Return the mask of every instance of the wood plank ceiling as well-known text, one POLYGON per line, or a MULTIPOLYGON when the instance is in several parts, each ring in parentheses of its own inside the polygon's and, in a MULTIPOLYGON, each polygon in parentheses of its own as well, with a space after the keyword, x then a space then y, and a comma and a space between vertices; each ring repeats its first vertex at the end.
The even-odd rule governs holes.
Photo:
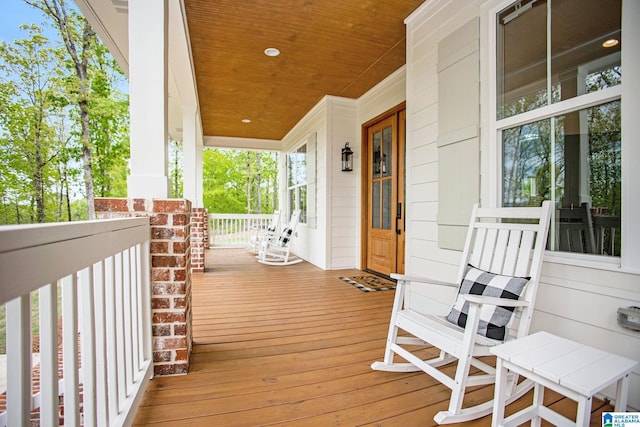
POLYGON ((324 95, 358 98, 405 63, 406 45, 404 19, 421 4, 422 0, 185 0, 204 135, 281 140, 324 95), (267 57, 263 51, 271 46, 282 52, 278 57, 267 57), (251 123, 243 123, 242 119, 250 119, 251 123))

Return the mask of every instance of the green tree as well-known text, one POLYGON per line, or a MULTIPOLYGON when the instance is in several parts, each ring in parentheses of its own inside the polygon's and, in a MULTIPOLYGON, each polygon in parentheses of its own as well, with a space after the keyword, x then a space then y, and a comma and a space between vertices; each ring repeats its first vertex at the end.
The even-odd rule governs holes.
POLYGON ((61 112, 55 101, 60 86, 54 65, 55 51, 49 47, 47 38, 43 36, 38 26, 22 26, 28 33, 28 38, 16 41, 12 46, 4 42, 0 46, 0 128, 4 131, 0 138, 0 148, 2 155, 2 182, 3 206, 5 210, 5 222, 11 223, 32 222, 45 222, 47 218, 46 201, 52 175, 51 166, 63 146, 55 136, 51 118, 61 112), (15 216, 9 217, 7 208, 9 203, 15 206, 15 216))
POLYGON ((0 55, 0 175, 1 221, 5 223, 18 223, 86 219, 92 217, 94 188, 99 196, 125 196, 128 171, 129 139, 128 96, 116 88, 126 84, 124 75, 106 49, 99 41, 84 19, 61 0, 24 0, 27 4, 40 8, 61 33, 63 47, 55 49, 36 26, 23 26, 23 30, 28 31, 28 37, 10 44, 2 43, 0 55))
POLYGON ((278 174, 277 161, 277 154, 272 152, 241 151, 226 149, 206 149, 203 154, 203 197, 204 205, 209 212, 224 213, 271 213, 277 205, 277 178, 278 174))
POLYGON ((68 81, 71 87, 70 91, 67 95, 71 101, 78 107, 80 128, 79 136, 81 143, 84 181, 87 203, 87 214, 89 219, 95 219, 94 198, 94 189, 92 155, 92 150, 89 97, 91 87, 88 72, 89 65, 97 39, 96 34, 83 16, 68 6, 65 0, 25 0, 26 3, 41 10, 51 18, 60 35, 67 53, 68 66, 75 72, 75 78, 68 81))
POLYGON ((116 86, 123 83, 124 76, 114 59, 110 55, 104 45, 97 43, 93 50, 93 60, 89 63, 88 76, 90 81, 89 112, 92 158, 95 174, 93 174, 95 193, 101 197, 127 197, 126 183, 128 172, 127 160, 129 156, 129 133, 128 96, 117 90, 116 86))
POLYGON ((171 185, 171 197, 175 198, 179 198, 183 197, 183 187, 182 158, 182 143, 178 141, 172 141, 169 146, 169 177, 171 185))

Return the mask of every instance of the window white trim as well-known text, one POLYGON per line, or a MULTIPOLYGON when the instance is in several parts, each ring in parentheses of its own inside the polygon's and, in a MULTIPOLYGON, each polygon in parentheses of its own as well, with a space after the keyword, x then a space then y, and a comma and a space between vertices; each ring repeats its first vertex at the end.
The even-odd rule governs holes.
POLYGON ((481 43, 481 87, 487 89, 482 91, 481 108, 482 128, 481 151, 487 154, 481 157, 481 170, 485 179, 481 179, 481 192, 483 203, 488 206, 498 206, 502 199, 502 184, 500 178, 502 167, 501 152, 502 130, 536 120, 554 117, 565 113, 616 100, 622 100, 622 227, 624 231, 620 258, 547 251, 545 261, 601 269, 640 274, 640 222, 637 217, 640 210, 640 168, 636 167, 640 156, 640 144, 636 141, 640 132, 640 102, 640 57, 634 53, 640 51, 640 26, 636 24, 640 16, 640 1, 622 1, 622 24, 623 44, 621 58, 624 74, 621 85, 579 96, 515 116, 496 121, 497 101, 496 95, 497 55, 497 36, 496 15, 516 0, 490 0, 481 9, 481 32, 486 43, 481 43))
POLYGON ((564 100, 517 115, 493 122, 495 123, 495 129, 499 131, 532 122, 547 119, 594 106, 621 99, 622 91, 621 85, 608 88, 564 100))

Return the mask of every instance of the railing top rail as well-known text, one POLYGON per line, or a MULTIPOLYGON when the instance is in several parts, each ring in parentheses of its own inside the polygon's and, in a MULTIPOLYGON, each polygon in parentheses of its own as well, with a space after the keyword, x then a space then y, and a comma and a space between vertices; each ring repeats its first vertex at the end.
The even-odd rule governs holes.
POLYGON ((149 218, 127 218, 103 220, 65 222, 34 224, 24 224, 0 226, 0 253, 18 250, 37 246, 57 243, 84 237, 140 227, 149 227, 149 218))
POLYGON ((6 226, 0 227, 0 271, 2 275, 0 290, 0 304, 29 293, 48 283, 52 283, 61 278, 85 268, 133 246, 148 241, 150 237, 149 217, 75 222, 26 225, 6 226))
POLYGON ((214 214, 209 214, 209 218, 214 219, 271 219, 274 214, 228 214, 212 213, 214 214))

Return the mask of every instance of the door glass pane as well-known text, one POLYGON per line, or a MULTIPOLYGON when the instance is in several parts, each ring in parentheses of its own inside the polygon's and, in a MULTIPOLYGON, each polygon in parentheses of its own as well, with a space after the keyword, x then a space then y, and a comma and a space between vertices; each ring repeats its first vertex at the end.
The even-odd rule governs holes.
POLYGON ((497 83, 498 119, 509 117, 547 105, 619 84, 621 80, 620 53, 622 41, 621 36, 621 0, 602 1, 598 0, 522 0, 512 4, 497 15, 497 83), (549 75, 547 69, 549 57, 551 62, 549 75))
POLYGON ((393 181, 391 179, 387 179, 382 182, 383 186, 382 203, 382 228, 386 230, 390 230, 392 221, 391 214, 391 207, 392 187, 391 185, 393 181))
POLYGON ((379 178, 381 175, 381 155, 382 157, 381 148, 381 132, 376 132, 373 134, 372 149, 373 154, 372 167, 372 178, 379 178))
POLYGON ((621 121, 620 100, 517 127, 503 131, 503 206, 540 206, 542 200, 552 200, 556 208, 549 241, 550 249, 555 250, 615 256, 620 256, 621 214, 621 121))
POLYGON ((383 129, 382 134, 383 152, 381 169, 384 177, 391 176, 392 172, 392 127, 390 126, 383 129))
POLYGON ((372 197, 371 201, 372 205, 372 228, 376 229, 380 228, 380 181, 372 182, 372 197))

